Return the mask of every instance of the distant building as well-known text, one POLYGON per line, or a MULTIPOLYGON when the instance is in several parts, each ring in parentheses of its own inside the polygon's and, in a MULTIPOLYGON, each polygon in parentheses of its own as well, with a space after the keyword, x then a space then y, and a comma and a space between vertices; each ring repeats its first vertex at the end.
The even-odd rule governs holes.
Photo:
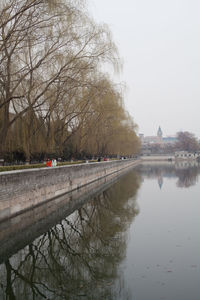
POLYGON ((158 137, 160 141, 162 141, 162 137, 163 135, 160 125, 157 132, 157 137, 158 137))
POLYGON ((163 143, 173 143, 177 142, 177 138, 174 136, 166 136, 168 137, 163 137, 162 139, 163 143))
POLYGON ((172 144, 176 142, 177 140, 176 136, 171 136, 163 137, 163 133, 161 128, 160 125, 157 131, 157 135, 153 136, 144 136, 144 134, 139 134, 140 139, 143 145, 148 144, 160 144, 160 145, 168 143, 172 144))
POLYGON ((159 137, 157 136, 147 136, 143 138, 143 143, 146 144, 161 143, 161 141, 159 137))

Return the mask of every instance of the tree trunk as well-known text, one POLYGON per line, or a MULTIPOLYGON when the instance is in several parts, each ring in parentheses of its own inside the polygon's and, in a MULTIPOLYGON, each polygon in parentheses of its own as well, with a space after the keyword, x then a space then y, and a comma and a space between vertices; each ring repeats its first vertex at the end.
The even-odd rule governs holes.
POLYGON ((0 129, 0 157, 4 157, 3 156, 6 150, 6 142, 8 133, 9 125, 9 103, 2 108, 2 127, 0 129))

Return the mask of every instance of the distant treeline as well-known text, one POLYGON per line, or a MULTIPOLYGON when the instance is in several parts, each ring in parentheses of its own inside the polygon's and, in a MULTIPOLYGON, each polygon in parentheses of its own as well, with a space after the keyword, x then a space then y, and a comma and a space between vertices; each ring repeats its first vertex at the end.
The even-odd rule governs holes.
POLYGON ((79 158, 84 156, 115 155, 131 155, 138 152, 140 145, 136 132, 136 125, 124 107, 123 102, 122 87, 114 84, 103 70, 112 67, 117 71, 121 67, 116 47, 112 40, 110 32, 106 25, 100 25, 95 23, 88 14, 86 7, 82 0, 5 0, 0 3, 0 139, 0 156, 8 160, 23 160, 28 159, 41 160, 45 157, 52 156, 68 159, 72 157, 79 158))

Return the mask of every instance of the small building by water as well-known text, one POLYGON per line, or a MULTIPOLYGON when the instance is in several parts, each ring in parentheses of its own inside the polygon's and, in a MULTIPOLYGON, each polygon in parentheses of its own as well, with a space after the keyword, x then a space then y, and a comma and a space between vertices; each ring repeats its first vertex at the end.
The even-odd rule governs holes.
POLYGON ((175 159, 184 160, 189 160, 198 159, 196 158, 200 157, 200 153, 199 152, 195 152, 181 151, 176 151, 175 154, 175 159))

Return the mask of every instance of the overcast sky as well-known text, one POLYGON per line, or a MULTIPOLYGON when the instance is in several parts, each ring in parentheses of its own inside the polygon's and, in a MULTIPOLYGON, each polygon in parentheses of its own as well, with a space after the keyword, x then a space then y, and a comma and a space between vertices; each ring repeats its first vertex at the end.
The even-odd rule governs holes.
POLYGON ((88 0, 90 11, 96 22, 108 24, 123 61, 123 73, 115 80, 125 82, 127 86, 127 91, 125 95, 125 104, 127 109, 132 116, 139 127, 139 132, 148 135, 155 135, 160 124, 165 136, 173 134, 180 130, 193 132, 196 136, 200 137, 200 0, 194 0, 88 0))

